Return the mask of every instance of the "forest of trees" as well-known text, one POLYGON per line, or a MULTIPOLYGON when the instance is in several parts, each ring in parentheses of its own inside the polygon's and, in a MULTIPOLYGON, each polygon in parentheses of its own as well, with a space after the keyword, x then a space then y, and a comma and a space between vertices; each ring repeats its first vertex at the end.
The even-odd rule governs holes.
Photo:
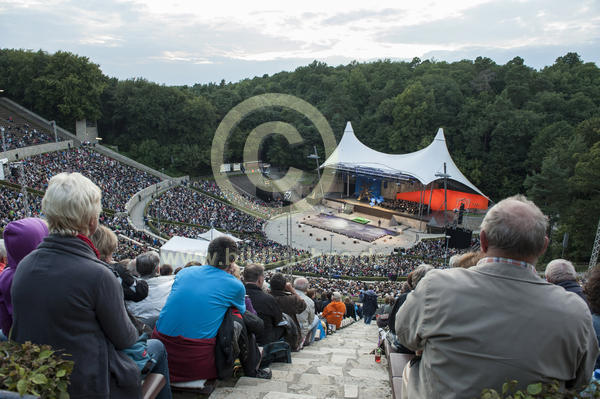
MULTIPOLYGON (((339 141, 346 122, 351 121, 357 136, 363 143, 381 152, 403 153, 417 150, 430 143, 439 127, 443 127, 451 155, 464 174, 495 202, 514 193, 525 193, 551 217, 553 245, 546 257, 560 256, 563 232, 571 235, 565 256, 583 262, 589 258, 600 213, 600 70, 594 63, 584 62, 577 53, 569 53, 556 59, 554 64, 539 70, 528 67, 522 58, 516 57, 502 66, 485 57, 451 63, 416 59, 408 63, 385 60, 367 63, 354 63, 333 67, 317 61, 292 71, 248 79, 236 83, 200 84, 189 87, 170 87, 139 79, 123 81, 105 76, 98 66, 83 57, 64 52, 49 53, 0 49, 0 85, 6 96, 73 131, 76 119, 97 120, 100 134, 107 144, 117 146, 120 152, 148 165, 174 173, 201 175, 210 172, 210 150, 214 133, 220 121, 234 105, 257 94, 284 93, 298 96, 316 107, 328 120, 339 141)), ((291 152, 286 141, 276 136, 268 140, 262 148, 263 159, 275 165, 292 165, 306 170, 315 167, 306 157, 316 144, 323 157, 323 147, 315 128, 307 119, 288 110, 274 108, 252 114, 239 125, 229 142, 227 157, 230 161, 240 160, 245 137, 252 128, 265 121, 284 120, 297 128, 305 141, 291 152)))

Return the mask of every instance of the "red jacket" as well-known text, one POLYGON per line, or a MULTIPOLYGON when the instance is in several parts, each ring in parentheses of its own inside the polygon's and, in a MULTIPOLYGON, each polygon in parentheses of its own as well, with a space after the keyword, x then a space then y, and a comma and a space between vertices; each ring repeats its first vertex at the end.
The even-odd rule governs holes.
POLYGON ((168 358, 170 382, 179 382, 192 381, 202 379, 217 379, 217 372, 215 362, 215 352, 216 338, 204 339, 193 339, 180 336, 174 337, 163 334, 154 329, 152 337, 160 340, 164 345, 169 356, 168 358))

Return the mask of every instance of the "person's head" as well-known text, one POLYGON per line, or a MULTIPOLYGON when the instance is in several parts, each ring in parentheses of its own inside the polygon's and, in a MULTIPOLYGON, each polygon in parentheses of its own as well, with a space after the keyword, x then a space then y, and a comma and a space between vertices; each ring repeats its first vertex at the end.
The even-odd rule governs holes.
POLYGON ((4 241, 3 239, 0 239, 0 263, 6 264, 6 250, 5 246, 4 241))
POLYGON ((402 281, 400 292, 401 294, 409 292, 412 289, 410 283, 409 285, 408 281, 404 281, 403 283, 402 281))
POLYGON ((3 237, 6 250, 7 266, 12 268, 16 268, 20 261, 31 252, 37 248, 38 246, 48 234, 49 230, 44 220, 37 218, 25 218, 8 223, 5 228, 3 233, 3 237))
POLYGON ((136 269, 140 276, 154 276, 157 274, 158 268, 160 262, 160 258, 159 254, 153 251, 149 251, 144 253, 137 256, 135 260, 136 264, 136 269))
POLYGON ((112 254, 116 251, 118 244, 118 239, 115 233, 107 227, 103 225, 99 225, 95 232, 91 235, 90 239, 97 250, 100 254, 100 259, 108 263, 112 262, 112 254))
POLYGON ((545 276, 546 280, 550 283, 555 284, 565 281, 572 281, 576 280, 577 275, 575 269, 573 265, 570 261, 563 259, 555 259, 547 264, 545 271, 545 276))
POLYGON ((346 305, 350 305, 352 302, 352 301, 350 297, 346 297, 344 300, 344 302, 346 305))
POLYGON ((412 280, 413 290, 417 286, 420 280, 424 277, 426 273, 435 268, 428 264, 420 264, 412 273, 412 280))
POLYGON ((548 243, 546 233, 548 225, 548 219, 535 204, 521 195, 517 195, 505 199, 499 202, 488 211, 481 225, 481 231, 480 235, 482 252, 487 256, 498 256, 535 263, 545 250, 548 243))
POLYGON ((374 290, 374 286, 373 285, 369 285, 368 288, 369 290, 373 291, 374 290))
POLYGON ((264 266, 257 264, 249 264, 244 268, 243 273, 244 282, 247 283, 255 284, 259 287, 262 287, 264 280, 264 266))
POLYGON ((448 262, 448 266, 451 268, 457 267, 457 265, 458 261, 461 256, 461 254, 455 254, 450 257, 448 262))
POLYGON ((332 301, 336 302, 340 302, 342 297, 341 296, 340 292, 336 292, 338 291, 332 293, 332 301))
POLYGON ((241 270, 239 266, 234 262, 226 269, 224 270, 228 271, 226 272, 232 275, 238 279, 241 279, 241 270))
POLYGON ((202 262, 194 260, 193 260, 186 263, 183 268, 186 268, 194 266, 201 266, 203 265, 202 262))
POLYGON ((272 291, 283 291, 285 288, 286 283, 286 279, 284 275, 280 273, 275 273, 271 278, 269 281, 271 288, 272 291))
POLYGON ((475 266, 478 262, 484 255, 480 250, 476 252, 469 252, 459 255, 455 262, 453 267, 468 268, 475 266))
POLYGON ((309 284, 308 280, 304 277, 299 277, 294 280, 294 287, 295 289, 300 291, 305 292, 308 290, 309 284))
POLYGON ((310 299, 314 299, 316 295, 316 290, 314 289, 308 289, 306 292, 306 294, 310 299))
POLYGON ((74 236, 81 234, 89 237, 94 233, 98 225, 98 218, 101 211, 101 190, 89 179, 80 174, 81 173, 61 173, 51 178, 48 187, 42 200, 42 212, 47 220, 50 233, 69 236, 74 236))
POLYGON ((227 269, 236 260, 238 253, 238 246, 232 238, 226 236, 222 236, 212 240, 209 244, 208 249, 207 260, 209 265, 222 269, 227 269))
POLYGON ((160 266, 159 271, 160 275, 162 276, 166 276, 173 275, 173 267, 169 264, 164 264, 160 266))
POLYGON ((600 267, 596 266, 589 272, 587 281, 584 287, 584 292, 587 298, 591 310, 593 314, 600 314, 600 267))

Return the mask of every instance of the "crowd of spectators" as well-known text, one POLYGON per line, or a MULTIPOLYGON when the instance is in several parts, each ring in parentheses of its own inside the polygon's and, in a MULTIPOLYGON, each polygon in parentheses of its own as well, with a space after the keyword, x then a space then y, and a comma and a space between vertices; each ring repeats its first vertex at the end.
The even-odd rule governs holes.
MULTIPOLYGON (((421 259, 399 255, 366 255, 362 256, 344 255, 322 255, 295 264, 292 268, 292 272, 309 273, 327 277, 339 277, 344 276, 359 277, 370 276, 389 277, 406 276, 420 264, 424 262, 421 259)), ((427 262, 439 268, 443 268, 443 263, 432 259, 427 262)))
MULTIPOLYGON (((380 206, 388 209, 410 214, 419 214, 420 204, 417 202, 398 199, 394 200, 390 200, 386 199, 380 205, 380 206)), ((427 212, 428 205, 424 204, 423 207, 423 212, 427 212)))
MULTIPOLYGON (((46 131, 31 127, 28 123, 14 120, 13 117, 8 117, 0 121, 0 132, 3 131, 4 137, 4 142, 7 151, 19 148, 47 143, 55 141, 53 135, 46 131)), ((59 141, 62 141, 59 136, 59 141)))
POLYGON ((258 263, 267 264, 287 259, 291 256, 292 260, 309 255, 308 251, 295 248, 290 248, 289 246, 280 244, 276 242, 263 237, 264 238, 255 238, 239 243, 239 248, 240 252, 239 257, 239 263, 243 265, 251 263, 258 263))
MULTIPOLYGON (((21 219, 27 216, 24 207, 23 195, 21 191, 0 185, 0 198, 2 199, 0 202, 0 228, 2 228, 12 221, 21 219)), ((29 216, 36 217, 40 216, 41 204, 41 198, 35 195, 27 194, 27 202, 29 210, 29 216)))
POLYGON ((224 230, 247 232, 261 232, 265 220, 256 218, 235 208, 190 188, 178 186, 167 191, 151 202, 149 207, 147 216, 164 220, 195 224, 205 226, 212 226, 219 229, 224 230))
MULTIPOLYGON (((446 254, 448 258, 454 255, 466 252, 466 249, 459 249, 448 247, 444 238, 439 239, 432 239, 422 240, 412 247, 407 249, 402 249, 400 253, 403 255, 416 256, 426 260, 433 259, 443 259, 446 254)), ((479 247, 479 237, 474 237, 471 242, 471 247, 479 247)))
POLYGON ((366 286, 373 286, 374 291, 379 295, 391 295, 393 296, 399 292, 402 285, 402 281, 371 281, 367 282, 356 280, 348 280, 317 277, 307 277, 311 287, 317 291, 317 295, 324 293, 337 291, 341 293, 345 296, 358 297, 361 290, 364 290, 366 286))
MULTIPOLYGON (((126 216, 122 216, 118 214, 110 215, 104 213, 100 215, 100 223, 106 226, 118 235, 126 236, 127 238, 141 243, 145 247, 152 247, 157 248, 161 246, 161 242, 157 239, 141 231, 134 229, 129 223, 126 216)), ((130 258, 133 256, 124 256, 118 248, 116 256, 119 258, 130 258)))
POLYGON ((249 195, 246 193, 235 191, 223 191, 215 181, 211 180, 200 180, 193 183, 193 187, 194 187, 202 191, 226 200, 241 207, 252 210, 261 214, 268 218, 279 213, 281 208, 283 207, 283 202, 279 200, 272 201, 268 203, 256 197, 249 195))
MULTIPOLYGON (((42 154, 24 159, 24 180, 26 186, 42 191, 46 190, 50 178, 61 172, 79 172, 89 178, 102 189, 102 207, 123 213, 125 204, 136 192, 160 181, 158 178, 144 171, 137 169, 105 156, 90 148, 82 147, 81 148, 42 154)), ((10 174, 9 180, 17 184, 22 184, 21 176, 10 174)))
MULTIPOLYGON (((239 252, 238 264, 243 265, 253 263, 267 264, 287 259, 290 257, 290 247, 267 239, 262 232, 259 233, 237 237, 234 232, 235 237, 243 240, 238 243, 240 254, 239 252)), ((155 224, 162 236, 168 237, 179 236, 196 239, 209 229, 198 226, 184 225, 160 222, 155 224)), ((291 255, 292 259, 307 256, 310 252, 295 248, 291 248, 291 255)))

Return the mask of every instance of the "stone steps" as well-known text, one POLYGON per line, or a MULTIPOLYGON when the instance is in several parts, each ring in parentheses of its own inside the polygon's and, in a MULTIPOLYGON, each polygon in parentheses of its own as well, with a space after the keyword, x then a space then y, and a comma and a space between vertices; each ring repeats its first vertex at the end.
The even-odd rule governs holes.
POLYGON ((369 354, 377 345, 377 328, 374 324, 366 325, 361 322, 357 322, 300 351, 292 354, 292 364, 273 363, 271 367, 273 375, 271 380, 243 377, 238 380, 234 387, 219 387, 210 395, 211 399, 235 398, 246 399, 318 399, 335 398, 358 399, 391 398, 391 391, 385 356, 380 363, 375 363, 373 354, 369 354))

